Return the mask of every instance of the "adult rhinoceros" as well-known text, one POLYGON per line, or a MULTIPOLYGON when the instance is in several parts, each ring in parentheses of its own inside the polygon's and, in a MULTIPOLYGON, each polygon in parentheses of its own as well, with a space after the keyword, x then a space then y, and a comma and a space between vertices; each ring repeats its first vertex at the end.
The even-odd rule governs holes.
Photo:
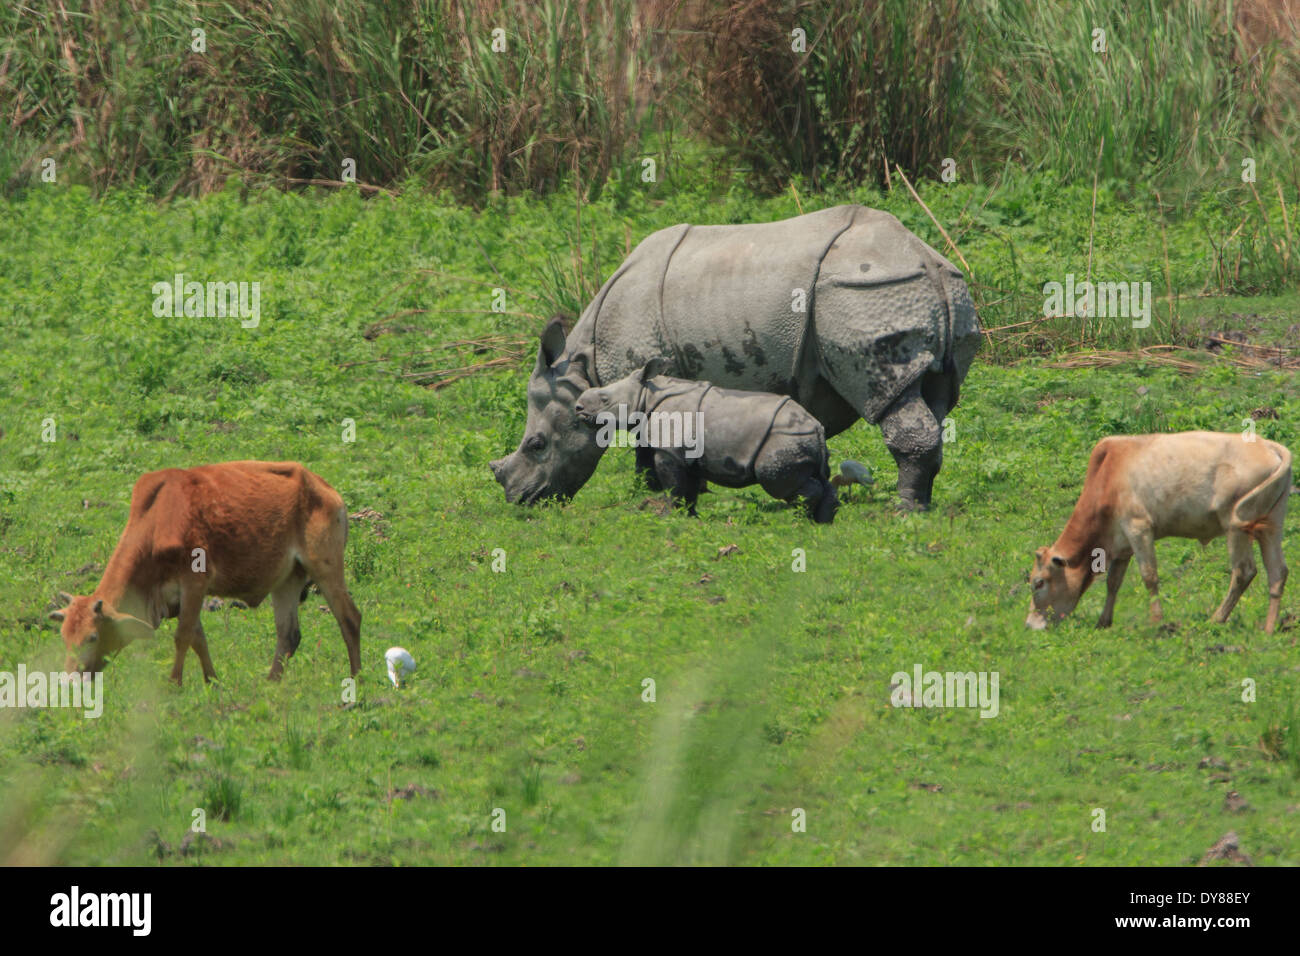
POLYGON ((941 422, 951 409, 979 344, 978 320, 962 273, 888 213, 850 204, 764 225, 676 226, 650 234, 604 284, 567 337, 562 322, 554 319, 543 331, 537 361, 529 381, 526 432, 516 452, 489 464, 510 502, 572 497, 592 475, 604 450, 573 408, 585 389, 619 380, 656 357, 664 359, 668 375, 734 388, 790 395, 821 421, 828 438, 848 428, 858 417, 879 425, 899 470, 898 490, 904 506, 926 508, 942 458, 941 422))

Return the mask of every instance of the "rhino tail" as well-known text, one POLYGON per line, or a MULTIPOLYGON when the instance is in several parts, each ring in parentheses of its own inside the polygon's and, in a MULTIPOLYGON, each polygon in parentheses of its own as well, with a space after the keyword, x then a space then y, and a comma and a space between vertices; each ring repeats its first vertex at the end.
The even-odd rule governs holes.
POLYGON ((943 311, 943 327, 937 347, 943 375, 951 380, 952 386, 952 404, 954 408, 959 399, 960 379, 953 352, 954 324, 954 304, 949 293, 948 286, 939 264, 927 249, 923 254, 924 268, 934 286, 943 311))

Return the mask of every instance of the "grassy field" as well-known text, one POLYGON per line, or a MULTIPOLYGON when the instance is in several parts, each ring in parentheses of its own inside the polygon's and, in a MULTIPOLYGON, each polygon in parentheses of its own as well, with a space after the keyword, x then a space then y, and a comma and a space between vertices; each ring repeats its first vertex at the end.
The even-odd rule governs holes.
MULTIPOLYGON (((1111 630, 1092 629, 1103 595, 1091 590, 1072 619, 1044 633, 1024 628, 1032 550, 1055 539, 1077 496, 1091 444, 1106 434, 1198 428, 1239 432, 1254 413, 1259 434, 1300 450, 1300 388, 1293 373, 1239 368, 1206 352, 1195 376, 1152 362, 1060 369, 1058 343, 1132 349, 1234 329, 1295 349, 1298 297, 1260 272, 1253 296, 1157 303, 1151 330, 1041 323, 1049 354, 1013 362, 1007 338, 985 350, 967 378, 930 513, 894 513, 894 467, 876 430, 860 424, 831 442, 832 458, 869 462, 879 483, 849 493, 833 527, 818 527, 755 489, 705 495, 698 519, 664 513, 634 479, 630 453, 612 452, 572 505, 526 510, 507 505, 485 464, 517 444, 536 333, 552 309, 579 304, 633 243, 671 222, 772 220, 796 213, 799 199, 689 189, 586 206, 578 227, 573 195, 502 200, 476 214, 440 198, 222 192, 163 205, 124 189, 95 200, 76 187, 34 191, 0 206, 0 671, 59 667, 63 645, 47 616, 55 590, 91 591, 125 521, 132 482, 146 470, 237 458, 298 459, 339 489, 353 514, 347 577, 362 614, 363 671, 355 705, 341 699, 347 661, 337 626, 314 593, 303 608, 304 643, 278 686, 265 681, 275 637, 271 610, 225 608, 204 615, 220 683, 206 686, 191 655, 183 688, 168 685, 172 623, 110 664, 102 719, 62 710, 0 710, 0 861, 104 864, 396 863, 1191 864, 1230 829, 1255 864, 1300 864, 1300 724, 1296 710, 1295 587, 1278 634, 1261 633, 1267 592, 1257 579, 1226 626, 1207 622, 1227 586, 1226 547, 1171 539, 1158 544, 1166 625, 1148 626, 1141 580, 1130 574, 1111 630), (925 670, 999 672, 1000 713, 892 708, 891 674, 925 670), (188 279, 261 282, 261 320, 154 317, 152 285, 180 272, 188 279), (429 389, 430 372, 467 366, 517 347, 525 360, 429 389), (419 668, 405 690, 388 684, 382 654, 391 644, 409 648, 419 668), (505 312, 490 312, 493 287, 506 288, 505 312), (791 832, 794 809, 806 810, 807 832, 791 832), (206 836, 190 831, 195 809, 206 813, 206 836), (1257 682, 1257 702, 1242 702, 1244 679, 1257 682)), ((924 191, 969 258, 987 327, 1041 316, 1041 283, 1085 270, 1091 190, 1033 178, 1000 195, 964 185, 924 191)), ((1209 203, 1154 229, 1151 205, 1101 190, 1092 270, 1195 296, 1215 275, 1205 239, 1233 226, 1209 203)), ((944 243, 906 192, 830 191, 805 207, 853 199, 893 211, 938 249, 944 243)), ((1288 552, 1300 537, 1296 510, 1288 519, 1288 552)))

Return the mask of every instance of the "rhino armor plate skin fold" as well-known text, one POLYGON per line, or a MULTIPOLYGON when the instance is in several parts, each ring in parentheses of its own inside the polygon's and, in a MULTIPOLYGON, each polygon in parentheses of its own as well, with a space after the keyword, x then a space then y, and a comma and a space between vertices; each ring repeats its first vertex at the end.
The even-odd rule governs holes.
POLYGON ((573 403, 586 388, 624 378, 655 358, 664 358, 668 375, 741 390, 789 395, 816 417, 831 438, 860 418, 879 426, 899 469, 899 494, 905 507, 927 507, 942 458, 941 422, 953 408, 980 341, 978 319, 962 273, 888 213, 854 205, 836 207, 778 222, 746 225, 674 226, 646 237, 601 288, 568 336, 555 320, 546 329, 528 391, 528 424, 519 449, 491 465, 509 500, 527 502, 574 495, 594 471, 601 453, 573 413, 573 403))
POLYGON ((830 524, 839 504, 830 482, 828 457, 823 426, 789 396, 720 388, 708 382, 695 382, 657 374, 663 360, 655 359, 640 371, 607 386, 594 386, 581 394, 575 407, 587 424, 600 427, 602 416, 610 416, 603 428, 612 433, 614 420, 627 421, 632 411, 642 413, 637 460, 658 479, 651 485, 670 489, 675 497, 685 499, 693 515, 695 502, 705 480, 734 489, 759 483, 769 495, 782 500, 804 497, 810 518, 830 524), (652 416, 659 416, 664 425, 658 428, 652 416), (680 427, 698 422, 698 429, 680 427))

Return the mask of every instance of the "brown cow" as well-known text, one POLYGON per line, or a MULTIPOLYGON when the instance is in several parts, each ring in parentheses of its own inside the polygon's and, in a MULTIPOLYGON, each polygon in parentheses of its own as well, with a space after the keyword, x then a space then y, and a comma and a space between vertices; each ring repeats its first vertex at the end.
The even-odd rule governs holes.
POLYGON ((49 616, 60 622, 68 655, 65 669, 98 672, 106 657, 137 638, 151 637, 162 619, 178 617, 172 680, 180 685, 186 650, 195 650, 207 681, 216 677, 199 615, 206 594, 238 599, 255 608, 270 593, 275 611, 277 642, 269 679, 279 680, 284 662, 299 646, 298 605, 311 581, 317 583, 341 629, 354 677, 360 669, 360 613, 347 591, 342 570, 349 515, 339 494, 322 479, 295 462, 243 461, 146 473, 134 486, 128 523, 96 589, 89 597, 63 595, 69 606, 49 616))
POLYGON ((1032 603, 1027 626, 1045 628, 1049 608, 1057 621, 1071 612, 1096 575, 1107 570, 1107 596, 1097 627, 1110 626, 1115 602, 1131 556, 1135 556, 1150 597, 1150 620, 1157 623, 1161 618, 1154 541, 1169 536, 1199 539, 1204 544, 1226 534, 1232 571, 1229 592, 1211 620, 1224 623, 1256 572, 1250 542, 1258 541, 1268 576, 1270 598, 1266 629, 1270 634, 1275 629, 1288 570, 1282 552, 1282 531, 1290 492, 1292 456, 1287 448, 1275 442, 1222 433, 1188 432, 1184 433, 1107 437, 1098 442, 1091 455, 1083 490, 1064 531, 1052 546, 1039 548, 1031 575, 1032 603))

